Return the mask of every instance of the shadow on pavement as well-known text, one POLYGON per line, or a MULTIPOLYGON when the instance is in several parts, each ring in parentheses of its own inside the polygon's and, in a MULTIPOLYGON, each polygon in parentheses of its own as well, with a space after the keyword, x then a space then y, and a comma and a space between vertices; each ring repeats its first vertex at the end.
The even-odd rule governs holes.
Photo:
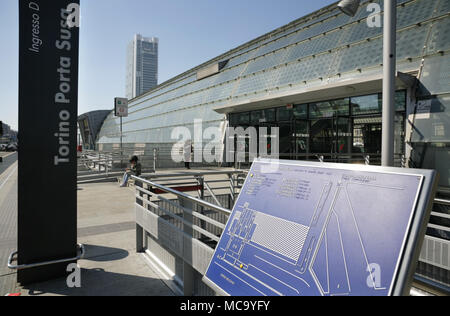
POLYGON ((98 262, 118 261, 126 258, 129 256, 129 252, 123 249, 92 245, 84 244, 85 252, 85 256, 83 260, 98 262))
POLYGON ((81 288, 68 288, 65 278, 29 286, 23 288, 25 295, 34 296, 47 296, 51 295, 76 296, 171 296, 175 295, 170 290, 161 280, 138 276, 107 272, 99 267, 94 269, 81 269, 81 288))

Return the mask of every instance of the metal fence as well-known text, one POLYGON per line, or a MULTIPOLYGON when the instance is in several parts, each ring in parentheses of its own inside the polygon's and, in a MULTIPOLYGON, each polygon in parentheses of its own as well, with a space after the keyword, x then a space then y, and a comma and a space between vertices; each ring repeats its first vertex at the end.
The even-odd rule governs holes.
POLYGON ((136 198, 137 248, 138 252, 146 252, 154 265, 165 271, 178 288, 180 293, 188 296, 195 295, 215 295, 212 291, 201 281, 228 219, 229 215, 242 186, 245 175, 244 171, 217 171, 219 172, 187 173, 149 176, 150 180, 134 177, 136 188, 136 198), (184 193, 189 192, 197 197, 184 193))
MULTIPOLYGON (((202 282, 202 276, 205 274, 215 248, 223 231, 246 176, 244 171, 228 172, 188 173, 160 175, 154 175, 146 179, 134 177, 136 185, 136 202, 135 206, 137 229, 137 251, 146 253, 151 263, 166 274, 181 295, 216 295, 213 291, 202 282), (185 194, 190 191, 192 195, 185 194)), ((449 247, 450 243, 448 236, 450 230, 448 225, 450 200, 436 199, 427 235, 425 239, 417 270, 416 279, 440 290, 448 291, 450 266, 449 247), (432 224, 437 222, 445 225, 432 224)))
POLYGON ((450 291, 450 200, 436 198, 428 227, 427 235, 426 235, 420 256, 416 276, 417 280, 430 286, 438 288, 448 292, 450 291))

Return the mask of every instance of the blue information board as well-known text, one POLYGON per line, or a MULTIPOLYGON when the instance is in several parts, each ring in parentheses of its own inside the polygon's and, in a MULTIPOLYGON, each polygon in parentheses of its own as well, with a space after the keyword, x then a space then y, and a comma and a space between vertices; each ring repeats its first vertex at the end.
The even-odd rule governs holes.
POLYGON ((357 166, 281 161, 276 163, 266 160, 257 160, 253 165, 218 245, 204 279, 209 284, 222 294, 237 296, 293 296, 302 295, 311 296, 322 295, 329 296, 352 295, 391 295, 399 273, 425 178, 423 173, 404 173, 399 169, 386 169, 357 166))

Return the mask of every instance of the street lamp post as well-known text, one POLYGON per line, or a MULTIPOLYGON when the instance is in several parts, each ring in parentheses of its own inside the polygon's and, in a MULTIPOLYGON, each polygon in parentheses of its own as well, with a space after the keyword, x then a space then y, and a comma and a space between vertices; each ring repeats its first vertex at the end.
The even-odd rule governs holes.
POLYGON ((382 166, 394 166, 394 150, 395 128, 395 96, 396 58, 396 24, 397 20, 396 11, 396 0, 385 0, 384 21, 384 41, 383 74, 383 118, 382 141, 382 166))
MULTIPOLYGON (((394 150, 395 128, 395 98, 396 58, 396 30, 397 14, 396 10, 397 0, 384 0, 384 22, 383 73, 383 96, 382 141, 382 166, 394 166, 394 150)), ((343 0, 337 5, 341 11, 350 16, 354 16, 358 9, 361 0, 343 0)))

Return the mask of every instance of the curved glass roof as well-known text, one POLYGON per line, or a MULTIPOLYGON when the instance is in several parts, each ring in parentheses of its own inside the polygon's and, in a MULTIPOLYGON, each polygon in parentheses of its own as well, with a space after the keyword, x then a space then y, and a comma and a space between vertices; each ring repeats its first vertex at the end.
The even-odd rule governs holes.
MULTIPOLYGON (((323 85, 327 83, 348 78, 357 78, 382 71, 382 28, 368 26, 366 22, 369 14, 366 7, 370 3, 378 3, 382 6, 383 0, 363 1, 355 18, 349 17, 340 12, 334 4, 322 9, 228 52, 180 75, 160 85, 144 95, 130 101, 129 117, 123 120, 124 142, 131 143, 172 143, 170 136, 172 128, 178 126, 192 127, 195 119, 203 119, 205 125, 217 125, 225 119, 224 115, 214 112, 214 108, 254 97, 270 96, 273 91, 285 90, 300 85, 323 85), (220 72, 208 78, 197 80, 197 71, 209 65, 224 61, 228 61, 220 72)), ((398 0, 397 49, 397 62, 399 71, 419 70, 422 65, 422 59, 426 61, 438 54, 439 64, 448 65, 449 60, 446 54, 450 47, 450 1, 438 0, 398 0)), ((100 134, 99 143, 119 143, 119 120, 111 113, 106 120, 100 134)), ((447 76, 445 83, 447 87, 449 81, 447 76)))

